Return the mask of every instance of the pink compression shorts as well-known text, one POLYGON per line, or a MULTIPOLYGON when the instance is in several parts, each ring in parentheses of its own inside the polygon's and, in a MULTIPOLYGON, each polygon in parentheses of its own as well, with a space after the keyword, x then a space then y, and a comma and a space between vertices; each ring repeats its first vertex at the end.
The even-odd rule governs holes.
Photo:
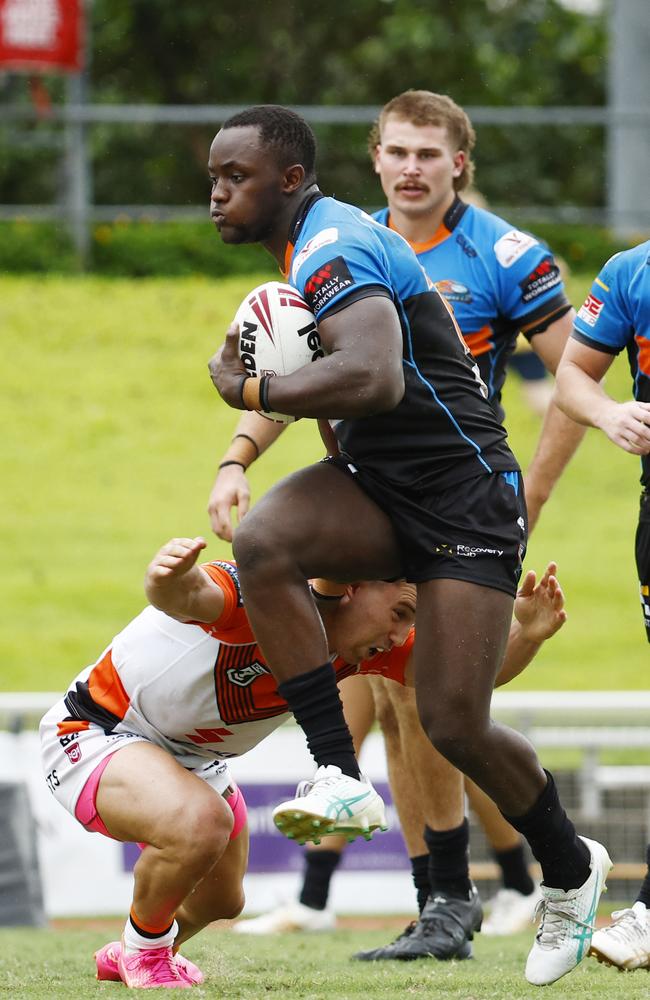
MULTIPOLYGON (((111 839, 116 839, 111 836, 97 811, 96 804, 97 789, 104 770, 113 755, 113 753, 101 760, 85 784, 77 802, 75 813, 76 819, 90 832, 98 832, 111 839)), ((239 835, 247 820, 247 810, 244 797, 238 786, 233 783, 230 787, 234 790, 225 798, 233 813, 234 825, 229 839, 233 840, 239 835)), ((143 849, 147 844, 138 844, 143 849)))

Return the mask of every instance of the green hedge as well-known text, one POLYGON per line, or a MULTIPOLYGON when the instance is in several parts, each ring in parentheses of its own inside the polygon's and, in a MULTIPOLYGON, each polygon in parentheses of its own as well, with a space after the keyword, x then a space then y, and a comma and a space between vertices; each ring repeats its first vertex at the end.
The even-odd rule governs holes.
MULTIPOLYGON (((148 221, 121 220, 110 224, 102 223, 93 225, 89 271, 103 275, 141 277, 155 275, 181 275, 204 274, 216 276, 269 272, 270 277, 277 274, 274 262, 260 246, 225 247, 208 222, 159 223, 148 221)), ((0 271, 15 273, 38 272, 73 273, 78 269, 69 233, 63 225, 20 220, 0 224, 0 271)), ((606 228, 519 220, 517 224, 532 231, 541 238, 576 271, 595 273, 612 254, 645 238, 641 233, 637 240, 619 241, 606 228)))
MULTIPOLYGON (((183 223, 122 220, 112 223, 94 223, 91 232, 91 249, 88 270, 94 273, 112 276, 140 277, 160 275, 183 276, 202 274, 221 276, 265 272, 277 276, 277 268, 268 253, 259 246, 226 247, 208 221, 183 223)), ((0 224, 0 271, 16 273, 37 272, 72 273, 79 270, 69 232, 61 225, 20 220, 0 224)))

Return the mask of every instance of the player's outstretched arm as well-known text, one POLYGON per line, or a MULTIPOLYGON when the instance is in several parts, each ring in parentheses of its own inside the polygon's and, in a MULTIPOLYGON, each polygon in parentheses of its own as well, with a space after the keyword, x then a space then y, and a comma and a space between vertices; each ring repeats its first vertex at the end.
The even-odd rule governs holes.
POLYGON ((272 444, 276 441, 287 425, 271 421, 253 411, 242 414, 231 442, 220 462, 216 478, 210 493, 207 507, 212 529, 219 537, 227 541, 233 541, 232 511, 236 509, 238 523, 249 510, 251 496, 249 484, 245 473, 251 464, 272 444))
POLYGON ((213 622, 218 620, 223 611, 225 603, 223 591, 200 566, 195 565, 199 554, 207 545, 202 537, 190 538, 175 538, 166 543, 158 552, 149 565, 145 574, 144 587, 148 601, 155 607, 179 621, 194 621, 213 622))
POLYGON ((556 576, 557 568, 555 562, 550 562, 541 580, 537 584, 535 571, 528 571, 518 591, 514 607, 514 615, 505 656, 501 669, 495 682, 495 686, 503 685, 522 672, 535 656, 544 641, 556 633, 566 621, 567 616, 564 607, 564 596, 556 576))
MULTIPOLYGON (((546 410, 535 453, 524 475, 529 524, 529 535, 534 529, 542 509, 567 465, 577 449, 585 434, 585 428, 559 409, 554 400, 546 410)), ((534 335, 531 340, 531 346, 550 374, 555 375, 566 344, 570 336, 575 315, 574 311, 570 310, 550 325, 544 332, 534 335)))

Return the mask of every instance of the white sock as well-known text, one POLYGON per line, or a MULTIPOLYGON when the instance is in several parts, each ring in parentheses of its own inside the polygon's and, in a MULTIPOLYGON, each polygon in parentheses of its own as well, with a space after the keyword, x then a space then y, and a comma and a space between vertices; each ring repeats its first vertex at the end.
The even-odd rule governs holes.
POLYGON ((161 936, 153 938, 141 934, 135 929, 129 917, 127 918, 123 934, 123 946, 124 950, 127 954, 131 954, 140 950, 147 950, 173 946, 174 941, 179 932, 179 928, 175 919, 169 931, 161 936))
POLYGON ((644 920, 648 914, 648 911, 644 903, 640 901, 633 904, 632 909, 637 915, 639 919, 644 920))

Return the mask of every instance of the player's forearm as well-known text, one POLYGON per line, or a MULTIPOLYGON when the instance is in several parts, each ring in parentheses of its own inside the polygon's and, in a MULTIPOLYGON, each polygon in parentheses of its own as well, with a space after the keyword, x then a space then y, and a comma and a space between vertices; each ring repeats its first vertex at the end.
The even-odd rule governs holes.
POLYGON ((542 429, 535 453, 525 475, 526 496, 531 510, 538 511, 548 499, 555 485, 584 437, 585 427, 577 423, 563 412, 552 402, 546 412, 542 429))
POLYGON ((391 410, 400 402, 404 392, 404 380, 401 358, 359 356, 343 351, 336 352, 289 375, 272 378, 268 384, 268 400, 270 409, 284 414, 313 418, 338 419, 353 419, 391 410))
POLYGON ((235 462, 242 465, 245 470, 277 440, 287 425, 271 421, 254 411, 243 413, 237 425, 234 435, 219 464, 227 462, 235 462))
POLYGON ((540 649, 542 641, 530 639, 526 630, 517 620, 513 618, 503 663, 495 681, 495 688, 507 683, 520 674, 529 664, 540 649))
POLYGON ((614 402, 604 389, 602 382, 594 379, 573 362, 566 361, 561 363, 557 374, 554 400, 558 407, 569 417, 583 425, 597 427, 601 427, 601 414, 614 402))

